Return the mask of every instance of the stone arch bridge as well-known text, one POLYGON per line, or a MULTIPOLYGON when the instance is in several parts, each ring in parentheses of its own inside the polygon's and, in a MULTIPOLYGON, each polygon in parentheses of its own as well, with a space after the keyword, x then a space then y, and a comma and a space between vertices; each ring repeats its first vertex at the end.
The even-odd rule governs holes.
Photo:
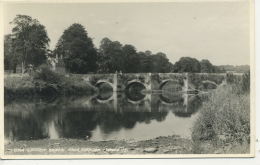
POLYGON ((99 87, 101 84, 106 83, 110 84, 114 91, 128 91, 132 84, 137 83, 141 84, 145 87, 147 91, 157 91, 162 90, 163 86, 170 82, 174 82, 178 85, 181 86, 183 91, 187 91, 196 89, 202 84, 209 83, 214 85, 217 87, 226 83, 226 74, 210 73, 153 73, 124 73, 122 74, 118 73, 113 74, 70 74, 69 77, 74 78, 72 77, 79 78, 82 80, 90 82, 93 85, 99 87))

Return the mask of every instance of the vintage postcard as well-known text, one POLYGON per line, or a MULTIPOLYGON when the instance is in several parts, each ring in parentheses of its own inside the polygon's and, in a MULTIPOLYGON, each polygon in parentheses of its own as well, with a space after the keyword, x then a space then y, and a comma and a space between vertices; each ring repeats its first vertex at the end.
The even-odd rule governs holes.
POLYGON ((255 134, 254 121, 254 0, 209 0, 177 1, 77 1, 52 2, 48 1, 1 1, 1 40, 3 72, 2 71, 3 83, 1 117, 1 159, 46 159, 103 158, 187 158, 218 157, 254 157, 255 134))

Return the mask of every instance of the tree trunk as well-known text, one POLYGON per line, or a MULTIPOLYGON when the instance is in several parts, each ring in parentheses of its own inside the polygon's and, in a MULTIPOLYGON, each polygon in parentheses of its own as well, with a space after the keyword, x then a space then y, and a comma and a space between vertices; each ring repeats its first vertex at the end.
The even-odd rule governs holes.
POLYGON ((15 64, 13 64, 12 70, 13 68, 13 73, 16 73, 16 66, 17 68, 16 64, 17 66, 16 62, 15 64))
POLYGON ((24 66, 24 62, 23 60, 21 69, 22 71, 22 78, 24 74, 24 69, 25 71, 24 66))

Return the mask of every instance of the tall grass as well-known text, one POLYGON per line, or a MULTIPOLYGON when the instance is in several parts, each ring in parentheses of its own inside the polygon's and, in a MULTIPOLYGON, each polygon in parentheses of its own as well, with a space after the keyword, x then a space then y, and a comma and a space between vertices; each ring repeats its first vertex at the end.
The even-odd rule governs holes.
POLYGON ((13 77, 11 78, 5 78, 4 81, 4 93, 5 99, 8 99, 10 97, 20 97, 27 98, 32 96, 35 94, 36 90, 35 86, 33 82, 33 78, 31 77, 26 77, 22 78, 18 77, 13 77))
POLYGON ((250 74, 249 73, 240 77, 228 76, 228 84, 219 88, 209 95, 209 101, 203 104, 200 110, 200 113, 197 119, 194 123, 192 129, 192 138, 194 142, 194 146, 197 150, 198 153, 202 152, 216 152, 216 150, 221 150, 220 153, 248 153, 250 148, 249 149, 250 139, 250 74), (201 144, 206 141, 208 141, 212 144, 211 148, 203 149, 201 151, 201 144))

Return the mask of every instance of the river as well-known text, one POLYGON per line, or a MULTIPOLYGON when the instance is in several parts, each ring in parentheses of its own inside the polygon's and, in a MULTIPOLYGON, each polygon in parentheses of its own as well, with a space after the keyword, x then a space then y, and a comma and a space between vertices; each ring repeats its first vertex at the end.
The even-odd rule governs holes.
POLYGON ((152 94, 143 94, 139 92, 122 93, 112 92, 106 92, 90 96, 75 96, 71 97, 59 96, 52 96, 37 98, 29 100, 25 100, 5 101, 4 120, 4 131, 5 141, 26 141, 48 139, 82 139, 94 141, 115 140, 128 140, 132 139, 137 140, 145 140, 154 138, 160 136, 166 136, 174 134, 189 138, 191 134, 190 129, 194 120, 199 113, 199 109, 202 104, 202 102, 207 100, 206 94, 200 94, 196 95, 192 94, 170 93, 152 94))

